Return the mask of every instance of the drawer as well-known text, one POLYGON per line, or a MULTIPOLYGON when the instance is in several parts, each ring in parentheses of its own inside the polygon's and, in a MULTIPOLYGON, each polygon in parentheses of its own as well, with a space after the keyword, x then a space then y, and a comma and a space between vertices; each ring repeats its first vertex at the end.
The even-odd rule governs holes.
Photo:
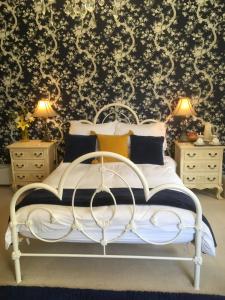
POLYGON ((193 174, 184 174, 183 176, 183 180, 184 184, 206 184, 206 188, 207 186, 207 184, 218 184, 219 182, 219 177, 217 173, 213 173, 205 175, 204 174, 200 175, 196 175, 192 173, 193 174))
POLYGON ((39 182, 45 179, 46 178, 46 174, 44 173, 35 173, 31 174, 27 173, 23 172, 25 173, 19 172, 21 173, 15 173, 15 181, 19 183, 20 182, 39 182))
POLYGON ((210 171, 214 172, 219 170, 220 168, 220 161, 216 160, 199 161, 196 161, 192 160, 194 161, 184 162, 184 172, 192 172, 205 171, 209 172, 210 171))
POLYGON ((44 149, 23 149, 21 150, 11 150, 11 153, 14 160, 21 159, 43 159, 45 157, 45 153, 44 149))
POLYGON ((25 182, 29 181, 29 176, 31 175, 24 173, 15 173, 15 181, 18 182, 25 182))
POLYGON ((188 160, 203 159, 219 159, 221 155, 222 152, 220 150, 206 149, 200 149, 202 150, 196 149, 197 150, 193 149, 194 150, 185 150, 184 153, 184 160, 188 160))
POLYGON ((30 175, 31 179, 31 181, 35 182, 39 182, 42 181, 47 177, 45 173, 34 173, 30 175))
POLYGON ((43 160, 20 160, 18 159, 13 162, 13 166, 15 171, 28 170, 45 170, 46 166, 45 161, 43 160))

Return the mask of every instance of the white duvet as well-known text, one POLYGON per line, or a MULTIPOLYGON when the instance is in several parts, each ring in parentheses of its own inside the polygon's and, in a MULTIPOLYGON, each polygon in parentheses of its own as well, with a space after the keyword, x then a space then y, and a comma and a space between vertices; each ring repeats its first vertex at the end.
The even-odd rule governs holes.
MULTIPOLYGON (((184 228, 175 241, 175 243, 187 243, 193 241, 194 231, 190 226, 193 226, 195 221, 195 214, 187 210, 171 207, 154 205, 150 206, 137 205, 135 211, 135 227, 138 234, 128 231, 119 238, 125 227, 129 222, 132 212, 132 205, 118 205, 117 210, 112 221, 105 231, 105 236, 108 242, 127 243, 144 243, 138 236, 139 235, 144 239, 156 243, 162 243, 173 239, 178 234, 178 218, 176 214, 181 218, 184 228)), ((37 235, 46 239, 57 239, 64 235, 69 229, 73 221, 73 216, 71 206, 46 205, 31 205, 20 208, 17 212, 17 219, 21 225, 19 225, 18 229, 21 235, 32 238, 33 236, 29 230, 25 225, 29 213, 35 208, 32 218, 32 228, 37 235), (47 210, 51 210, 53 216, 51 219, 47 210), (44 206, 47 211, 40 208, 44 206)), ((159 185, 169 183, 183 185, 180 178, 175 173, 176 166, 174 160, 166 156, 164 166, 146 164, 138 165, 148 182, 149 188, 153 188, 159 185)), ((69 175, 64 188, 70 189, 74 187, 83 175, 83 179, 79 183, 78 188, 92 189, 97 187, 100 183, 99 164, 79 164, 69 175)), ((94 221, 89 207, 75 207, 75 211, 76 217, 86 234, 90 236, 96 241, 102 240, 102 232, 94 221)), ((136 174, 126 165, 120 162, 104 164, 110 169, 122 176, 129 184, 133 188, 141 188, 142 186, 136 174)), ((210 231, 207 226, 203 223, 202 247, 202 251, 210 255, 215 255, 215 249, 213 239, 210 231)), ((62 163, 45 179, 44 183, 57 188, 61 177, 69 163, 62 163)), ((114 173, 107 172, 104 184, 110 188, 119 188, 125 187, 124 182, 114 173)), ((107 220, 112 216, 113 206, 94 207, 94 216, 100 220, 107 220)), ((90 242, 89 238, 78 230, 73 230, 64 241, 75 242, 90 242)), ((5 237, 6 247, 8 248, 12 241, 10 229, 8 227, 5 237)))

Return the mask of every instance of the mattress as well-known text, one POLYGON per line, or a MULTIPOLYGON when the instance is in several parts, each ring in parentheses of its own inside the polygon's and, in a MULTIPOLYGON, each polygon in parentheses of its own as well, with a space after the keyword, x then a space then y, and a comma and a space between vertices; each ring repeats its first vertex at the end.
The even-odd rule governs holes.
MULTIPOLYGON (((193 241, 194 231, 193 227, 195 222, 195 213, 185 209, 161 205, 135 205, 134 231, 124 231, 130 222, 134 209, 133 205, 117 205, 115 212, 114 206, 107 205, 90 208, 91 207, 74 207, 74 211, 70 206, 32 204, 21 208, 17 212, 17 219, 20 224, 17 228, 22 236, 33 238, 33 236, 29 230, 25 225, 29 214, 32 218, 32 230, 40 237, 46 239, 59 239, 66 234, 74 223, 73 213, 83 230, 74 230, 62 241, 73 242, 101 242, 102 238, 102 228, 96 224, 96 220, 107 221, 115 213, 113 218, 109 225, 105 229, 104 234, 108 244, 113 243, 143 243, 146 241, 157 244, 165 243, 176 238, 173 243, 188 243, 193 241), (182 223, 183 230, 179 233, 179 225, 180 220, 182 223)), ((169 183, 174 184, 183 185, 182 181, 177 175, 175 171, 176 165, 173 159, 166 156, 164 166, 146 164, 138 165, 147 180, 149 188, 153 188, 160 185, 169 183)), ((99 171, 100 165, 81 164, 72 170, 65 183, 65 189, 71 189, 76 186, 81 189, 95 189, 101 182, 101 176, 99 176, 99 171)), ((110 188, 124 188, 124 181, 115 174, 119 174, 128 183, 131 188, 141 188, 142 186, 136 174, 126 164, 119 162, 114 163, 105 163, 106 173, 104 184, 110 188)), ((207 225, 203 222, 202 251, 210 255, 215 255, 215 247, 212 235, 207 225)), ((61 177, 70 163, 62 163, 43 181, 49 185, 57 188, 61 177)), ((8 227, 5 237, 7 249, 12 242, 11 233, 8 227)))

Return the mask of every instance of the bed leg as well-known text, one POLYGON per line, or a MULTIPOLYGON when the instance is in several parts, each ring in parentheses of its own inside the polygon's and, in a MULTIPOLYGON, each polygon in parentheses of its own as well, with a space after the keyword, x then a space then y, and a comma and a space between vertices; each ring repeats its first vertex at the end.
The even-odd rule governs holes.
POLYGON ((201 264, 197 261, 196 263, 195 261, 195 265, 194 278, 194 288, 197 290, 201 289, 200 288, 200 274, 201 264))
POLYGON ((17 258, 13 258, 14 260, 15 272, 17 285, 18 284, 21 282, 21 270, 20 263, 20 259, 19 257, 17 258))

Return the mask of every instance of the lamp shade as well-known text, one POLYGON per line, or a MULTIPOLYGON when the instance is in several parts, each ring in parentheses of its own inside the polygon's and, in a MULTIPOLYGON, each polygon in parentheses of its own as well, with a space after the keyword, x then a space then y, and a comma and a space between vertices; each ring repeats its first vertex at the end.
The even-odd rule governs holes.
POLYGON ((196 115, 196 114, 192 106, 190 98, 185 97, 180 99, 179 99, 178 103, 174 111, 173 112, 173 116, 187 116, 196 115))
POLYGON ((49 100, 39 100, 37 105, 34 111, 33 116, 35 117, 48 118, 57 116, 57 114, 53 109, 49 100))

